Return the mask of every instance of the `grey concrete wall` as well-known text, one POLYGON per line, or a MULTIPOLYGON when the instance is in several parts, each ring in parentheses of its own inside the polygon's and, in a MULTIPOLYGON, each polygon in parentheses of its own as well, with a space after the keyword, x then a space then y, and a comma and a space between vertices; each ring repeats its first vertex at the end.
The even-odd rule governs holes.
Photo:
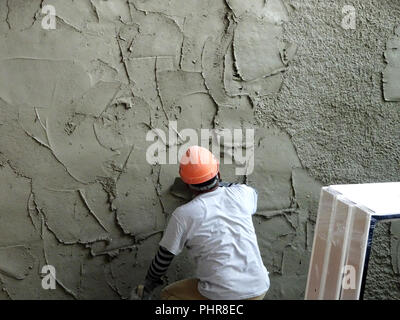
MULTIPOLYGON (((149 0, 43 0, 0 0, 0 286, 0 299, 126 299, 133 287, 142 282, 170 214, 187 199, 174 184, 177 173, 177 164, 149 164, 145 154, 154 143, 145 138, 151 129, 160 129, 158 143, 168 151, 184 146, 183 140, 165 141, 161 135, 171 130, 171 121, 177 121, 177 129, 215 129, 214 137, 220 135, 219 129, 255 129, 254 149, 245 143, 238 145, 247 154, 254 152, 254 169, 236 175, 235 169, 244 167, 238 156, 232 164, 223 163, 230 155, 227 150, 221 152, 222 176, 229 181, 245 182, 257 188, 260 194, 258 211, 254 219, 263 260, 270 272, 271 286, 266 299, 302 299, 304 294, 320 187, 329 184, 400 180, 400 106, 396 89, 400 64, 397 48, 400 19, 400 3, 394 0, 300 1, 177 0, 173 1, 149 0), (58 284, 55 290, 43 290, 41 274, 42 265, 54 265, 58 284), (356 11, 356 28, 347 30, 341 26, 343 5, 353 5, 356 11), (42 7, 49 4, 56 9, 56 30, 44 30, 42 7)), ((366 295, 370 299, 400 298, 399 262, 400 232, 398 223, 379 225, 375 238, 366 295)), ((183 253, 174 260, 167 277, 168 282, 192 276, 193 264, 183 253)))

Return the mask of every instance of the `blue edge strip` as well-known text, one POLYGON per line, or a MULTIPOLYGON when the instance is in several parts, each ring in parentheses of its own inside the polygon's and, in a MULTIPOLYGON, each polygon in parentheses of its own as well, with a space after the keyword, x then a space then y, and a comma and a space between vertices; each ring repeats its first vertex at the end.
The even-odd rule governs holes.
POLYGON ((370 257, 373 238, 373 234, 377 223, 381 221, 388 220, 393 220, 400 219, 400 214, 394 214, 392 215, 381 215, 383 216, 372 215, 370 224, 368 240, 365 260, 360 293, 360 300, 363 300, 368 270, 368 265, 370 257))

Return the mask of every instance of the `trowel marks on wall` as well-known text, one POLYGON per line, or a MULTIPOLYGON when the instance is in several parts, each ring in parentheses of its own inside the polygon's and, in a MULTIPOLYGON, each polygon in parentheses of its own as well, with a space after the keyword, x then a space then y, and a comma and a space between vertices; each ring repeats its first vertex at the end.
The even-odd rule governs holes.
MULTIPOLYGON (((255 148, 255 171, 247 176, 236 176, 235 170, 241 159, 234 159, 232 164, 222 164, 222 175, 226 180, 249 183, 260 191, 260 203, 256 226, 264 259, 274 280, 269 298, 302 297, 316 205, 320 185, 303 170, 289 136, 277 129, 259 127, 254 115, 254 107, 259 99, 280 91, 283 75, 296 51, 296 47, 282 40, 283 24, 289 19, 290 7, 280 0, 259 1, 185 0, 165 1, 119 0, 66 0, 20 1, 0 1, 0 198, 0 283, 4 291, 0 298, 23 299, 39 298, 52 299, 128 298, 130 289, 142 282, 170 213, 188 199, 174 184, 178 172, 177 165, 151 165, 146 160, 146 152, 151 142, 146 141, 146 134, 155 127, 168 132, 170 121, 176 121, 178 129, 256 129, 254 146, 240 145, 239 149, 255 148), (46 263, 56 267, 57 290, 43 290, 41 284, 41 269, 46 263), (41 8, 45 5, 54 5, 58 21, 55 30, 43 30, 41 8)), ((192 276, 188 261, 184 255, 176 259, 169 273, 169 281, 192 276)), ((163 141, 166 150, 185 142, 179 141, 163 141)), ((224 149, 220 159, 232 155, 224 149)))
POLYGON ((383 79, 384 97, 386 101, 400 101, 400 25, 395 30, 395 34, 387 43, 387 49, 385 53, 385 57, 387 65, 383 73, 383 79))

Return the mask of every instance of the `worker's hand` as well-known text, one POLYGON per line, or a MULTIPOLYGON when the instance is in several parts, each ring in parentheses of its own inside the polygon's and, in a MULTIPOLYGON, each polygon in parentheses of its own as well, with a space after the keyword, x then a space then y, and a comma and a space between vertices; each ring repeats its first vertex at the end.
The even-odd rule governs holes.
POLYGON ((151 294, 151 292, 143 285, 139 285, 133 289, 130 296, 130 300, 150 300, 151 294))
POLYGON ((162 285, 163 285, 163 281, 160 278, 158 281, 154 281, 147 279, 146 278, 143 290, 142 299, 143 300, 150 300, 152 296, 154 290, 158 287, 162 285))
POLYGON ((163 280, 155 281, 150 281, 146 279, 145 284, 143 285, 139 285, 133 290, 132 290, 130 299, 133 300, 150 300, 152 296, 154 290, 159 286, 163 284, 163 280))
POLYGON ((153 292, 154 291, 149 289, 151 288, 149 288, 145 286, 144 286, 142 291, 141 294, 141 300, 151 300, 153 292))

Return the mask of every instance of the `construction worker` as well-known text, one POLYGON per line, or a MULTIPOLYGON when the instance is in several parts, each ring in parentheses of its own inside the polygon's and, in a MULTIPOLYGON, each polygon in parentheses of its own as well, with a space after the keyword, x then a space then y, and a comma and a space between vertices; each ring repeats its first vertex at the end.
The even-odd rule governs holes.
POLYGON ((181 252, 185 246, 188 250, 189 256, 193 258, 196 265, 195 278, 178 281, 164 288, 161 293, 161 299, 174 300, 203 300, 207 299, 230 300, 262 300, 270 287, 268 272, 262 261, 252 220, 252 216, 257 210, 257 193, 253 188, 240 184, 225 184, 220 181, 219 163, 212 153, 206 149, 198 146, 191 146, 181 159, 179 171, 181 178, 193 192, 194 198, 188 203, 179 207, 172 213, 160 244, 158 251, 149 268, 144 284, 138 292, 142 299, 149 299, 154 289, 163 284, 162 278, 165 274, 173 258, 181 252))

